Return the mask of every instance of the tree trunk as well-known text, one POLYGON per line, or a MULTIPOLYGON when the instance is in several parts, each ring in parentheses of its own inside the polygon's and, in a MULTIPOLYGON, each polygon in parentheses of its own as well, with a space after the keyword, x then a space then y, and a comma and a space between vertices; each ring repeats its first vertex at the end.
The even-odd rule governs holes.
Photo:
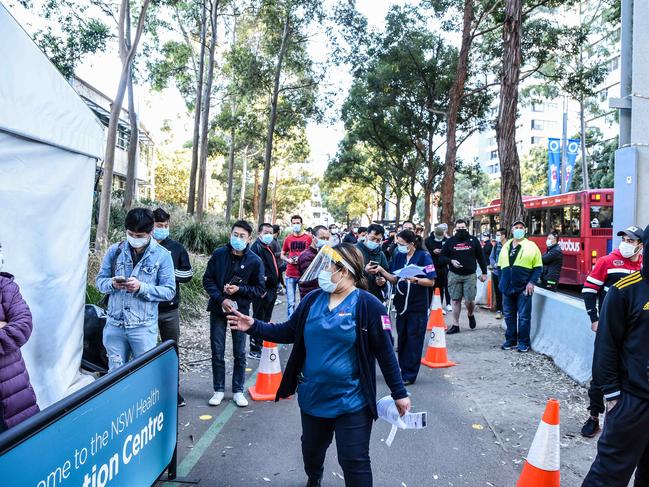
POLYGON ((582 170, 583 190, 590 190, 588 163, 586 149, 586 141, 585 143, 586 132, 585 109, 583 97, 580 100, 580 129, 581 135, 580 139, 582 161, 581 162, 582 170))
POLYGON ((259 168, 255 167, 254 177, 253 196, 253 220, 258 222, 259 208, 259 197, 258 199, 259 191, 259 168))
POLYGON ((232 127, 231 132, 231 137, 228 159, 228 177, 227 184, 226 207, 225 217, 226 223, 230 223, 231 219, 234 176, 235 141, 236 131, 235 127, 232 127))
POLYGON ((104 169, 98 221, 96 234, 95 249, 101 252, 107 245, 113 175, 118 123, 132 61, 135 55, 143 29, 150 0, 144 0, 140 12, 135 35, 130 49, 126 49, 124 41, 126 14, 128 7, 128 0, 122 0, 119 15, 119 48, 122 67, 116 95, 112 105, 107 134, 106 149, 104 161, 104 169))
POLYGON ((242 172, 241 183, 241 187, 239 203, 239 211, 238 216, 239 220, 244 219, 245 213, 244 214, 245 206, 245 199, 247 180, 247 163, 248 155, 247 153, 248 149, 246 145, 244 152, 242 172))
POLYGON ((401 192, 397 192, 399 193, 396 193, 396 198, 395 219, 395 227, 399 224, 401 216, 401 201, 402 197, 401 192))
POLYGON ((464 7, 461 49, 459 54, 456 73, 450 93, 447 117, 446 151, 444 167, 444 175, 442 185, 442 222, 452 223, 454 219, 454 212, 453 197, 455 190, 455 171, 457 151, 457 120, 467 77, 469 56, 472 42, 471 29, 474 19, 473 0, 465 0, 464 7))
POLYGON ((187 210, 188 214, 193 215, 195 211, 196 187, 196 183, 199 160, 200 130, 201 126, 200 121, 202 106, 202 97, 204 73, 205 48, 207 33, 207 16, 205 6, 207 0, 203 0, 202 5, 201 27, 200 40, 199 66, 197 76, 196 94, 192 146, 192 160, 191 164, 189 182, 188 205, 187 210))
POLYGON ((201 116, 200 145, 200 151, 198 173, 198 183, 196 211, 198 219, 202 219, 206 206, 207 163, 209 147, 209 117, 214 70, 215 70, 215 52, 217 37, 217 29, 219 1, 213 0, 210 20, 211 33, 208 51, 207 76, 203 88, 201 116))
POLYGON ((260 200, 258 204, 259 210, 257 217, 257 221, 260 226, 265 217, 265 212, 271 165, 274 132, 277 116, 277 106, 279 94, 282 69, 284 57, 288 46, 288 40, 290 32, 290 11, 286 14, 280 49, 275 70, 273 91, 272 94, 268 128, 264 160, 264 170, 261 190, 260 195, 260 200))
POLYGON ((139 133, 137 115, 135 108, 133 88, 133 74, 131 68, 127 82, 130 132, 128 150, 128 158, 126 180, 126 185, 123 206, 126 210, 130 210, 135 199, 136 187, 137 158, 138 150, 139 133))
POLYGON ((522 0, 506 0, 503 33, 503 55, 499 113, 496 127, 498 150, 501 167, 501 223, 504 228, 510 228, 514 221, 523 217, 524 209, 522 201, 520 163, 516 145, 516 127, 518 96, 520 73, 521 54, 522 0))
MULTIPOLYGON (((228 160, 228 177, 227 184, 226 207, 225 218, 227 223, 229 223, 231 219, 232 208, 233 204, 232 197, 233 197, 234 171, 235 145, 236 128, 233 124, 231 129, 230 146, 228 160)), ((234 50, 236 43, 236 24, 237 18, 236 14, 233 18, 232 37, 232 49, 234 50)), ((231 104, 231 112, 234 119, 236 112, 236 97, 233 90, 231 104)))
POLYGON ((274 179, 273 192, 271 197, 272 199, 272 219, 271 223, 275 225, 277 214, 277 197, 278 179, 278 175, 277 170, 275 170, 274 179))

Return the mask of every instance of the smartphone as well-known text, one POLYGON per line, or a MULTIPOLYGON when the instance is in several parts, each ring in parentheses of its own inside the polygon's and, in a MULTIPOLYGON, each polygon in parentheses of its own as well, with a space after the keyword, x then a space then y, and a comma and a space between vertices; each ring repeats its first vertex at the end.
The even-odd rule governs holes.
POLYGON ((126 277, 122 276, 116 276, 113 278, 115 282, 119 284, 123 284, 127 282, 128 280, 126 277))
POLYGON ((240 276, 233 276, 230 280, 228 284, 229 285, 239 285, 243 282, 240 276))

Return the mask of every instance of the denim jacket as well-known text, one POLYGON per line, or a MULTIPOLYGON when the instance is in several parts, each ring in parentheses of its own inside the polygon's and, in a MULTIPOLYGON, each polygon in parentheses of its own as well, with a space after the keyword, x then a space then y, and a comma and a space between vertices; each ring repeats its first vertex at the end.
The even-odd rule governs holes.
POLYGON ((101 292, 110 295, 108 310, 107 324, 118 326, 135 327, 157 325, 158 317, 158 302, 171 300, 175 296, 176 289, 173 260, 170 253, 152 239, 142 258, 134 268, 129 244, 125 242, 112 245, 109 249, 104 258, 96 280, 97 289, 101 292), (135 277, 140 281, 141 285, 139 290, 135 293, 114 289, 112 285, 112 273, 113 261, 119 245, 122 249, 114 264, 115 276, 135 277))

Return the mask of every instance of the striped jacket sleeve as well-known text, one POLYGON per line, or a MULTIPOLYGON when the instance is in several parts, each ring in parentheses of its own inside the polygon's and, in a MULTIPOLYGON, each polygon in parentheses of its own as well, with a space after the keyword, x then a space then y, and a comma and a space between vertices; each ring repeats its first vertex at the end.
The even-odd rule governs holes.
POLYGON ((590 322, 595 322, 599 320, 597 305, 598 296, 603 289, 604 284, 607 278, 608 260, 605 258, 600 258, 597 261, 595 266, 584 283, 582 290, 582 295, 587 313, 592 321, 590 322))
POLYGON ((175 269, 175 278, 178 283, 185 283, 190 282, 193 276, 193 271, 188 253, 183 247, 179 255, 177 267, 175 269))

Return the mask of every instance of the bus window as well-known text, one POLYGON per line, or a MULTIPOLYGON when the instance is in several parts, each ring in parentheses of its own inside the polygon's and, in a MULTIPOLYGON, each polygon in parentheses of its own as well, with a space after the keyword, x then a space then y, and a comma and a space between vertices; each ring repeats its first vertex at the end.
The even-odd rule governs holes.
POLYGON ((590 206, 590 222, 591 228, 612 228, 613 207, 595 206, 590 206))
POLYGON ((547 215, 546 210, 542 209, 536 210, 529 210, 529 234, 534 236, 545 235, 547 234, 546 223, 546 217, 547 215))
POLYGON ((577 237, 581 234, 580 230, 581 222, 580 218, 581 214, 580 207, 581 206, 576 205, 572 206, 567 206, 563 208, 564 212, 564 220, 563 224, 564 228, 564 234, 568 236, 577 237))
POLYGON ((549 227, 551 231, 555 231, 560 235, 565 235, 563 224, 563 208, 551 208, 549 211, 549 216, 550 220, 549 227))

